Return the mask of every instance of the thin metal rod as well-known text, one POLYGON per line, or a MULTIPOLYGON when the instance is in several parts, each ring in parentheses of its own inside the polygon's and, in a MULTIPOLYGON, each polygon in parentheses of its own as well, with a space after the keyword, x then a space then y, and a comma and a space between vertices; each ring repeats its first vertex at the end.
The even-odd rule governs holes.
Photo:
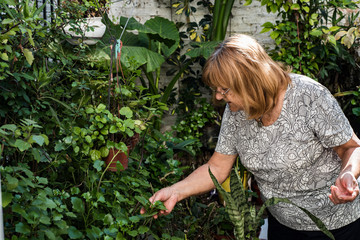
POLYGON ((1 172, 0 174, 0 240, 4 240, 5 239, 4 236, 4 231, 3 216, 2 198, 1 183, 1 172))

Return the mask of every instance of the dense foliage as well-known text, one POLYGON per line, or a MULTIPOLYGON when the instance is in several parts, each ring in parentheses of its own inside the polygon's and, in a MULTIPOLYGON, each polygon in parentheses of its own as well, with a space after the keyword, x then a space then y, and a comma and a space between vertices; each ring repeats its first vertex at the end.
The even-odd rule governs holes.
MULTIPOLYGON (((151 217, 156 211, 164 207, 160 203, 150 206, 147 199, 158 189, 178 181, 189 171, 201 164, 213 150, 222 106, 216 111, 207 101, 207 89, 201 82, 201 67, 218 42, 224 35, 224 26, 216 27, 212 22, 215 15, 218 23, 229 19, 231 6, 218 4, 215 11, 211 1, 199 1, 197 6, 210 10, 199 22, 175 22, 159 17, 154 17, 142 24, 134 19, 120 18, 118 24, 111 21, 104 11, 101 15, 108 29, 102 39, 94 45, 83 44, 85 37, 77 19, 87 12, 94 12, 98 4, 93 1, 82 1, 90 4, 80 5, 73 1, 63 1, 52 17, 52 21, 46 21, 41 17, 45 6, 36 5, 30 1, 0 0, 0 132, 1 146, 0 151, 3 210, 6 239, 212 239, 214 233, 233 233, 228 216, 212 195, 193 197, 183 201, 176 206, 175 212, 154 222, 151 217), (104 159, 109 155, 110 149, 117 149, 128 154, 128 166, 116 165, 117 171, 109 171, 104 159), (172 113, 177 113, 176 124, 171 130, 160 132, 163 116, 172 113), (78 45, 72 45, 64 29, 69 25, 79 34, 78 45), (161 73, 165 63, 171 64, 165 80, 161 73), (141 207, 147 208, 147 215, 138 215, 141 207), (210 35, 216 31, 216 37, 210 35)), ((316 5, 291 7, 292 12, 303 8, 306 21, 313 19, 313 25, 305 23, 307 35, 303 39, 297 38, 297 27, 291 22, 280 25, 266 23, 264 31, 273 30, 272 36, 278 45, 274 52, 274 58, 293 64, 294 69, 318 78, 330 86, 341 86, 338 96, 342 96, 344 106, 352 116, 359 116, 359 90, 347 82, 336 82, 331 78, 333 71, 340 74, 355 66, 354 51, 356 40, 349 50, 340 44, 334 45, 335 40, 329 34, 332 44, 323 44, 319 31, 329 33, 317 23, 322 19, 305 13, 317 11, 316 5), (302 51, 299 58, 299 46, 302 51)), ((175 4, 178 14, 185 13, 187 21, 196 8, 191 0, 175 4)), ((332 32, 350 30, 350 28, 329 28, 332 32)), ((269 9, 280 10, 282 5, 275 9, 268 1, 269 9)), ((294 12, 286 13, 281 16, 294 16, 294 12)))

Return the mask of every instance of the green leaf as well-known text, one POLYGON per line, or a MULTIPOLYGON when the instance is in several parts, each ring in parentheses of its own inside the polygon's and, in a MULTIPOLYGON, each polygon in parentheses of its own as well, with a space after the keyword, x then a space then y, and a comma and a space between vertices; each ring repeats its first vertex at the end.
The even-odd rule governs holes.
POLYGON ((38 177, 36 178, 39 184, 44 184, 44 185, 48 184, 48 179, 43 177, 38 177))
POLYGON ((39 135, 32 135, 30 138, 31 141, 32 139, 31 143, 35 142, 39 145, 42 146, 44 144, 45 140, 43 136, 39 135))
POLYGON ((129 220, 133 223, 137 223, 143 218, 140 216, 137 215, 129 217, 129 220))
POLYGON ((292 4, 290 9, 293 10, 300 10, 300 5, 298 4, 292 4))
POLYGON ((129 19, 125 17, 121 16, 120 19, 120 24, 123 28, 127 22, 127 30, 136 30, 142 33, 151 34, 156 34, 156 31, 155 31, 148 27, 144 25, 139 22, 134 18, 133 17, 129 19))
POLYGON ((355 107, 357 108, 353 108, 352 111, 355 116, 360 116, 360 107, 355 107))
POLYGON ((11 193, 7 192, 2 192, 2 207, 4 208, 9 204, 10 204, 13 198, 13 195, 11 193))
POLYGON ((32 148, 31 150, 32 154, 34 157, 34 158, 37 162, 41 162, 41 155, 39 149, 35 148, 32 148))
POLYGON ((278 31, 274 31, 270 33, 270 37, 273 39, 277 39, 280 34, 280 32, 278 31))
POLYGON ((332 26, 332 28, 331 26, 329 30, 333 32, 336 31, 337 31, 342 27, 336 26, 332 26))
POLYGON ((79 127, 74 127, 73 129, 73 133, 77 135, 80 135, 81 131, 81 128, 79 127))
POLYGON ((139 227, 137 231, 140 233, 138 234, 144 234, 150 230, 147 226, 143 226, 143 225, 139 227))
POLYGON ((272 13, 276 13, 278 9, 277 5, 273 4, 270 6, 270 9, 272 13))
POLYGON ((50 218, 48 216, 42 215, 39 220, 42 224, 49 225, 51 224, 50 218))
POLYGON ((201 56, 202 56, 206 59, 210 57, 210 56, 214 51, 216 47, 217 46, 218 46, 220 42, 218 41, 210 41, 208 42, 204 42, 198 43, 200 42, 195 42, 191 43, 191 44, 193 48, 184 55, 186 55, 191 57, 194 58, 201 56))
POLYGON ((111 214, 109 213, 107 214, 106 214, 103 220, 105 225, 111 225, 114 221, 114 220, 111 214))
POLYGON ((101 152, 98 150, 93 150, 95 149, 91 150, 90 151, 90 156, 93 161, 98 160, 102 159, 101 158, 101 152))
POLYGON ((5 124, 4 126, 3 124, 0 128, 1 129, 5 129, 10 131, 13 132, 17 129, 17 126, 14 124, 5 124))
POLYGON ((33 54, 29 49, 25 48, 23 50, 24 55, 26 59, 30 66, 31 64, 32 66, 33 60, 34 62, 34 58, 33 54))
POLYGON ((137 68, 141 66, 142 65, 146 64, 146 72, 151 72, 155 70, 161 66, 165 61, 164 57, 158 53, 152 51, 146 48, 142 47, 127 46, 123 46, 122 51, 122 55, 121 61, 126 67, 131 68, 137 68), (134 62, 138 63, 136 64, 138 65, 134 65, 134 62), (133 59, 130 62, 129 59, 133 59))
POLYGON ((55 235, 52 231, 53 230, 47 229, 45 231, 44 229, 45 235, 46 235, 48 239, 52 240, 56 240, 57 239, 55 235))
POLYGON ((109 148, 105 146, 101 148, 100 149, 101 157, 104 158, 108 156, 110 151, 109 152, 109 148))
POLYGON ((152 30, 157 33, 154 35, 150 35, 150 38, 158 41, 163 43, 161 46, 161 50, 164 54, 167 57, 171 55, 176 49, 178 46, 180 40, 179 33, 179 32, 174 22, 162 17, 157 16, 153 18, 146 21, 144 25, 152 30))
POLYGON ((43 206, 46 210, 46 208, 53 209, 57 207, 57 205, 52 199, 46 198, 45 197, 43 204, 43 206))
POLYGON ((58 152, 66 149, 63 143, 61 142, 57 142, 55 145, 55 146, 54 150, 58 152))
POLYGON ((6 179, 7 183, 6 185, 8 190, 11 190, 9 191, 16 189, 19 184, 19 182, 17 178, 13 177, 10 175, 6 175, 6 179))
POLYGON ((98 105, 96 109, 98 113, 101 112, 106 109, 106 106, 105 105, 101 103, 101 104, 98 105))
POLYGON ((73 210, 76 212, 83 213, 85 212, 85 207, 83 203, 82 199, 81 199, 77 197, 72 197, 71 200, 73 206, 73 210))
POLYGON ((115 125, 111 125, 109 129, 109 131, 111 134, 116 133, 117 133, 118 130, 116 126, 115 125))
POLYGON ((126 118, 132 118, 133 115, 133 111, 128 107, 122 107, 119 112, 121 115, 126 116, 126 118))
POLYGON ((49 140, 48 136, 44 134, 40 134, 41 137, 43 137, 44 141, 45 144, 48 145, 49 145, 49 140))
POLYGON ((91 136, 87 135, 86 137, 85 135, 85 140, 87 143, 91 143, 92 141, 92 140, 91 136))
POLYGON ((94 108, 92 107, 87 107, 85 111, 86 111, 87 114, 91 114, 95 112, 94 108))
POLYGON ((93 165, 93 166, 98 172, 101 171, 103 164, 104 166, 104 161, 100 160, 95 160, 94 164, 93 165))
POLYGON ((139 202, 140 202, 142 206, 145 206, 149 204, 149 200, 146 198, 142 196, 135 196, 135 199, 139 202))
POLYGON ((312 31, 311 29, 310 35, 318 37, 323 35, 323 32, 319 29, 313 29, 312 31))
POLYGON ((35 44, 32 36, 32 32, 31 29, 26 29, 28 33, 29 38, 28 39, 30 43, 34 48, 35 46, 35 44))
POLYGON ((24 141, 20 139, 17 139, 15 142, 14 146, 16 147, 22 152, 29 149, 31 147, 30 143, 24 141))
POLYGON ((15 226, 15 231, 19 233, 24 234, 26 235, 30 233, 31 231, 30 227, 28 225, 21 222, 19 224, 18 222, 15 226))
POLYGON ((1 53, 0 56, 1 59, 5 61, 8 61, 9 59, 7 53, 1 53))
POLYGON ((3 20, 2 23, 2 24, 7 25, 5 24, 9 24, 15 21, 15 19, 11 19, 7 18, 3 20))
POLYGON ((68 234, 71 240, 72 239, 82 239, 83 237, 83 235, 79 230, 78 231, 76 227, 72 226, 71 225, 68 229, 68 234))
MULTIPOLYGON (((238 208, 237 203, 232 197, 230 193, 226 192, 224 188, 220 185, 215 177, 209 168, 209 173, 212 180, 216 188, 223 197, 226 203, 226 210, 228 214, 230 219, 234 225, 235 229, 236 237, 239 239, 244 239, 244 225, 243 227, 244 222, 243 217, 244 219, 244 215, 240 210, 246 208, 238 208)), ((242 185, 241 182, 240 185, 242 185)))
POLYGON ((128 234, 133 237, 136 237, 138 234, 139 233, 135 230, 130 230, 132 231, 128 231, 128 234))
POLYGON ((328 34, 327 39, 331 44, 336 45, 336 41, 335 36, 331 35, 329 35, 328 34))

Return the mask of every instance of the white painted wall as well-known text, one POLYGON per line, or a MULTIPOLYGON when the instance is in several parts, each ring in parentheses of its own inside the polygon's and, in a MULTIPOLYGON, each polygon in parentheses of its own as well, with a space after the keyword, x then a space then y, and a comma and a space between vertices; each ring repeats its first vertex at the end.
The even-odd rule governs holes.
MULTIPOLYGON (((254 36, 257 40, 265 45, 273 45, 273 40, 269 37, 269 33, 264 33, 260 34, 262 24, 268 21, 274 22, 276 16, 275 14, 267 13, 266 8, 261 6, 259 1, 255 0, 253 2, 250 6, 245 6, 238 0, 236 0, 232 10, 232 16, 228 28, 228 35, 232 35, 238 33, 242 33, 254 36)), ((133 16, 137 20, 142 23, 155 16, 160 16, 175 21, 185 21, 185 15, 176 15, 175 10, 170 7, 175 0, 118 0, 114 0, 111 6, 109 15, 113 19, 119 19, 120 16, 129 17, 133 16)), ((198 10, 193 17, 191 15, 191 21, 195 20, 198 22, 202 17, 204 13, 207 13, 207 10, 203 10, 198 6, 196 4, 197 0, 191 3, 198 10)))
MULTIPOLYGON (((261 6, 259 1, 253 0, 253 3, 249 6, 245 6, 238 0, 236 0, 232 10, 232 16, 229 23, 227 36, 239 33, 247 34, 253 36, 262 44, 266 47, 272 47, 274 44, 273 40, 269 37, 269 33, 260 33, 262 29, 261 25, 268 21, 275 22, 276 15, 267 13, 266 8, 261 6)), ((109 15, 113 21, 118 22, 120 16, 129 17, 133 17, 138 21, 142 23, 146 22, 147 20, 156 16, 160 16, 171 20, 175 22, 180 21, 185 22, 185 15, 176 15, 175 10, 171 7, 175 0, 113 0, 110 10, 109 15)), ((176 120, 176 116, 169 115, 165 115, 163 119, 163 123, 162 131, 169 130, 176 120)), ((199 22, 203 15, 208 13, 207 9, 202 9, 197 5, 195 0, 192 5, 197 8, 197 12, 191 17, 191 21, 199 22)), ((165 76, 166 65, 165 65, 161 75, 161 84, 167 84, 172 78, 165 76)), ((177 84, 175 87, 180 88, 177 84)))

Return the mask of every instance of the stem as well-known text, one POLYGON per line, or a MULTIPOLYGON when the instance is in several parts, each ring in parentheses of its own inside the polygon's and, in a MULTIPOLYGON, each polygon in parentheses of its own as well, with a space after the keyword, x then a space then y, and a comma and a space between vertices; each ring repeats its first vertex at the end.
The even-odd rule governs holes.
POLYGON ((99 184, 98 185, 97 190, 99 193, 100 184, 101 186, 102 179, 104 175, 107 171, 111 164, 119 153, 121 153, 120 149, 113 157, 109 163, 108 165, 107 163, 107 165, 101 176, 99 180, 99 184))

